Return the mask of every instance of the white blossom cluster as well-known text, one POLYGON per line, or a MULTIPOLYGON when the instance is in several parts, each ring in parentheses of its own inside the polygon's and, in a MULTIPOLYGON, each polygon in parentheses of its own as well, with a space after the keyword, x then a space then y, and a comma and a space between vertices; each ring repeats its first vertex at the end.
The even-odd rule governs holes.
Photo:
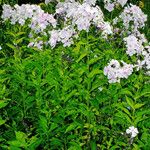
POLYGON ((106 9, 110 12, 114 10, 114 9, 118 4, 122 6, 123 8, 124 6, 127 2, 129 0, 104 0, 104 5, 105 9, 106 9))
POLYGON ((32 29, 39 32, 43 32, 44 30, 44 29, 48 28, 46 27, 50 25, 50 24, 55 28, 57 23, 53 16, 53 15, 46 13, 41 13, 37 15, 32 17, 31 24, 30 25, 31 29, 32 29))
POLYGON ((120 82, 121 77, 122 78, 126 78, 127 80, 128 76, 130 76, 132 74, 134 66, 132 64, 128 64, 123 61, 121 61, 122 65, 120 65, 120 63, 116 60, 112 59, 109 63, 108 66, 105 66, 104 71, 104 76, 105 74, 108 78, 109 80, 109 83, 113 83, 120 82))
POLYGON ((67 0, 64 2, 59 2, 56 7, 56 13, 61 15, 64 16, 66 21, 71 20, 72 24, 73 25, 77 25, 77 28, 79 31, 84 30, 88 31, 91 24, 93 24, 97 26, 97 27, 101 27, 104 23, 104 18, 103 14, 101 10, 98 6, 94 6, 92 5, 96 2, 94 1, 87 1, 89 0, 84 1, 81 5, 80 3, 75 1, 76 0, 67 0))
POLYGON ((134 55, 135 54, 139 55, 143 52, 144 48, 143 44, 142 46, 143 42, 136 37, 132 34, 133 35, 129 35, 129 36, 124 38, 124 40, 126 44, 127 49, 126 53, 130 56, 134 55))
POLYGON ((118 22, 119 21, 123 21, 123 26, 124 24, 125 29, 129 30, 131 26, 131 31, 134 32, 138 31, 138 29, 143 28, 145 25, 146 20, 147 22, 147 15, 145 15, 139 7, 135 5, 130 4, 130 6, 125 7, 124 10, 119 17, 114 19, 114 24, 118 22))
POLYGON ((136 137, 139 132, 138 133, 138 129, 133 126, 129 127, 126 131, 126 133, 131 135, 131 139, 132 138, 136 137))
POLYGON ((142 53, 143 59, 142 60, 140 59, 137 60, 137 64, 134 66, 137 68, 137 72, 139 69, 145 68, 147 70, 146 74, 149 75, 150 74, 147 74, 150 70, 150 43, 149 45, 145 47, 144 51, 142 53))
POLYGON ((29 27, 34 30, 39 32, 45 30, 47 26, 51 24, 54 27, 56 27, 57 22, 56 21, 53 16, 53 15, 46 13, 39 7, 41 6, 34 5, 24 4, 20 6, 16 4, 14 7, 12 7, 9 5, 4 4, 3 6, 2 19, 5 21, 9 19, 10 19, 11 24, 14 24, 19 23, 20 25, 24 25, 26 21, 30 19, 29 27))
POLYGON ((66 27, 65 27, 61 30, 54 30, 50 31, 50 34, 51 36, 48 43, 50 44, 52 48, 54 48, 58 42, 62 42, 64 47, 69 46, 72 44, 73 44, 73 37, 76 37, 77 35, 76 31, 75 30, 72 26, 68 26, 66 27))
MULTIPOLYGON (((88 4, 91 5, 95 5, 97 0, 83 0, 83 2, 88 4)), ((45 0, 45 3, 46 5, 51 2, 54 1, 60 2, 60 0, 45 0)))
POLYGON ((89 4, 89 5, 93 5, 94 6, 95 5, 97 0, 85 0, 82 2, 89 4))
POLYGON ((149 44, 146 38, 145 38, 144 34, 142 34, 138 31, 137 30, 136 35, 132 34, 127 37, 124 38, 124 39, 126 46, 127 49, 126 52, 129 56, 133 56, 135 53, 137 56, 137 64, 134 66, 138 69, 137 70, 144 68, 143 67, 147 69, 148 71, 150 68, 150 42, 149 44), (140 59, 139 55, 142 56, 142 59, 140 59))
MULTIPOLYGON (((44 36, 47 33, 47 37, 51 37, 48 43, 54 48, 58 42, 62 42, 64 46, 69 46, 73 43, 73 39, 76 34, 76 26, 78 31, 84 30, 88 31, 91 25, 95 25, 96 26, 102 30, 102 36, 107 39, 107 35, 112 34, 112 28, 109 22, 105 22, 104 20, 104 16, 101 10, 98 6, 95 6, 96 0, 84 0, 83 3, 76 2, 75 0, 67 0, 64 2, 58 2, 55 14, 64 18, 65 19, 65 23, 68 27, 63 28, 65 29, 59 29, 55 30, 55 28, 57 24, 57 22, 52 14, 45 13, 39 6, 35 5, 28 5, 30 4, 24 5, 24 4, 20 6, 16 5, 12 7, 8 5, 3 5, 2 19, 5 21, 9 19, 11 23, 12 24, 19 23, 20 25, 24 25, 27 19, 28 21, 28 26, 37 34, 42 32, 44 36), (46 33, 44 30, 50 25, 54 28, 50 32, 46 33)), ((34 43, 32 39, 32 42, 28 44, 31 46, 31 45, 35 46, 36 45, 41 48, 41 41, 39 45, 38 43, 40 42, 33 40, 35 41, 34 43)), ((36 39, 31 32, 31 34, 30 34, 32 38, 36 39)), ((45 2, 48 3, 48 1, 45 2)))
POLYGON ((4 4, 3 6, 2 19, 5 21, 9 19, 10 19, 11 24, 14 24, 19 23, 20 25, 24 25, 26 20, 30 18, 31 19, 32 17, 44 12, 39 6, 35 5, 24 4, 21 6, 17 5, 17 4, 12 7, 10 5, 4 4))
POLYGON ((114 22, 114 26, 118 22, 122 21, 123 23, 124 28, 121 33, 122 37, 124 34, 124 33, 128 34, 128 36, 124 38, 124 40, 126 47, 126 53, 130 56, 136 55, 137 57, 137 61, 135 65, 134 63, 134 66, 138 72, 139 69, 145 68, 148 72, 150 68, 150 45, 144 35, 140 33, 139 29, 144 27, 147 20, 147 15, 145 15, 139 7, 135 5, 130 5, 126 7, 125 7, 123 11, 119 17, 114 19, 113 22, 114 22))

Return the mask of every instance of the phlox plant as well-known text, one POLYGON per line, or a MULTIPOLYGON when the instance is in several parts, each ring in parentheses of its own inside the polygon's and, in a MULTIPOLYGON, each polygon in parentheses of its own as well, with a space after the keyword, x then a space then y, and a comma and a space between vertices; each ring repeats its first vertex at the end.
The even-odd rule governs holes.
POLYGON ((149 41, 145 35, 147 23, 147 16, 138 5, 132 4, 125 0, 113 0, 98 2, 94 0, 87 0, 81 1, 67 0, 62 2, 56 1, 46 1, 39 5, 24 4, 20 5, 16 4, 12 6, 4 3, 0 23, 0 69, 0 149, 5 150, 108 150, 122 149, 126 150, 149 150, 150 144, 150 76, 150 46, 149 41))

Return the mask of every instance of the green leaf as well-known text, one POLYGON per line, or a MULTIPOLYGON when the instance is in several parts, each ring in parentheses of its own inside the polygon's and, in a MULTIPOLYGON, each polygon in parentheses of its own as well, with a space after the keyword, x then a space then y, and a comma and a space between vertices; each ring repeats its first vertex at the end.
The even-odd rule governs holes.
POLYGON ((22 43, 22 42, 25 37, 23 37, 15 41, 15 45, 16 44, 22 43))
POLYGON ((16 136, 16 139, 19 141, 23 141, 21 142, 26 143, 25 140, 27 137, 25 133, 18 131, 19 132, 15 132, 16 136))
POLYGON ((122 106, 120 105, 122 104, 117 104, 116 106, 126 113, 128 115, 131 117, 131 114, 128 109, 127 109, 122 106))
POLYGON ((88 77, 91 78, 95 75, 103 73, 103 71, 98 69, 93 69, 95 70, 91 70, 93 71, 89 73, 88 77))
MULTIPOLYGON (((122 112, 123 111, 117 111, 119 112, 115 114, 115 116, 123 119, 128 121, 131 125, 132 123, 132 122, 130 118, 127 114, 122 112)), ((119 122, 121 123, 120 120, 119 122)))
POLYGON ((125 89, 121 89, 121 92, 120 90, 119 95, 128 95, 133 96, 131 92, 126 88, 125 89))
POLYGON ((140 122, 147 119, 149 118, 144 116, 145 117, 142 116, 138 116, 134 121, 135 126, 136 125, 140 122))
POLYGON ((74 122, 68 126, 65 132, 66 133, 77 128, 78 127, 80 127, 80 124, 76 122, 74 122))
POLYGON ((2 100, 0 100, 0 109, 6 107, 4 106, 8 105, 8 101, 2 100))
POLYGON ((50 127, 50 131, 54 130, 55 129, 59 126, 58 125, 57 123, 52 123, 50 127))
POLYGON ((134 99, 136 100, 144 96, 145 97, 150 97, 150 91, 146 91, 144 92, 143 92, 140 94, 136 96, 135 97, 134 99))
MULTIPOLYGON (((23 149, 19 148, 19 146, 17 147, 13 145, 12 145, 8 148, 11 150, 21 150, 23 149)), ((14 143, 15 145, 15 142, 14 143)), ((16 145, 17 145, 17 144, 16 143, 16 145)))
POLYGON ((88 55, 88 52, 83 52, 85 53, 82 53, 78 59, 76 61, 77 63, 81 61, 84 57, 88 55))
POLYGON ((97 150, 96 145, 96 141, 92 141, 90 142, 91 146, 91 150, 97 150))
POLYGON ((90 60, 89 59, 88 65, 91 65, 95 63, 99 60, 101 59, 101 57, 98 57, 94 58, 90 60))
POLYGON ((20 32, 15 35, 16 37, 22 35, 26 33, 24 32, 20 32))
POLYGON ((9 43, 6 43, 7 46, 14 50, 16 50, 16 47, 13 45, 9 43))
POLYGON ((53 147, 54 145, 57 146, 61 146, 59 147, 63 146, 62 143, 62 141, 60 139, 52 137, 54 138, 51 139, 51 143, 50 143, 53 147))
POLYGON ((142 107, 146 104, 142 104, 138 103, 134 105, 134 108, 137 109, 142 107))
POLYGON ((150 109, 146 109, 142 111, 138 111, 137 113, 137 116, 150 115, 150 109))
POLYGON ((47 121, 46 117, 42 116, 40 116, 39 124, 41 128, 44 133, 47 133, 48 130, 47 121))
POLYGON ((79 150, 78 147, 74 146, 71 146, 71 148, 70 146, 68 150, 79 150))
POLYGON ((30 139, 30 144, 29 142, 28 148, 29 150, 33 150, 37 149, 37 148, 40 144, 42 140, 38 139, 36 136, 32 136, 30 139))
POLYGON ((0 116, 0 126, 4 124, 5 124, 6 120, 3 120, 0 116))
POLYGON ((76 89, 72 91, 66 96, 65 101, 65 102, 69 100, 70 98, 71 100, 71 97, 75 95, 77 91, 76 89))
POLYGON ((13 141, 8 141, 8 144, 15 148, 18 148, 22 146, 22 143, 20 138, 20 141, 15 140, 13 141))
POLYGON ((78 143, 74 142, 70 142, 68 143, 72 146, 67 150, 82 150, 82 149, 78 143))
POLYGON ((16 35, 12 32, 8 31, 10 32, 7 32, 5 33, 14 37, 16 37, 16 35))
POLYGON ((131 98, 130 98, 126 96, 126 100, 129 106, 133 109, 136 109, 134 107, 134 103, 131 98))

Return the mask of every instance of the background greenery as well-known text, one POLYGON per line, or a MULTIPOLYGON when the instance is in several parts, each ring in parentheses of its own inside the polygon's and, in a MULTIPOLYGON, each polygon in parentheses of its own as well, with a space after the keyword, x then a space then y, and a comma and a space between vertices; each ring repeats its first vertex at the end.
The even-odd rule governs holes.
MULTIPOLYGON (((145 76, 144 71, 134 72, 128 79, 121 80, 121 83, 109 84, 107 79, 103 73, 103 69, 111 59, 118 59, 122 58, 127 63, 134 61, 134 58, 129 59, 120 46, 122 44, 122 39, 118 37, 107 42, 100 38, 100 33, 96 32, 94 27, 91 28, 89 33, 81 32, 78 40, 76 40, 74 45, 68 48, 64 48, 60 43, 54 50, 47 47, 42 51, 27 47, 29 29, 25 26, 21 27, 17 25, 13 26, 8 22, 3 25, 1 21, 0 36, 2 49, 0 52, 0 137, 0 149, 5 150, 42 150, 105 150, 126 149, 141 150, 139 149, 149 150, 150 144, 150 90, 149 77, 145 76), (133 144, 129 136, 125 132, 127 128, 132 125, 138 128, 139 132, 138 136, 134 139, 133 144)), ((144 1, 144 11, 149 13, 148 6, 148 1, 144 1)), ((145 29, 145 34, 149 36, 149 24, 145 29)), ((13 4, 17 1, 2 1, 4 2, 13 4)), ((108 11, 104 14, 109 18, 108 11)), ((51 6, 44 6, 46 10, 51 6)))

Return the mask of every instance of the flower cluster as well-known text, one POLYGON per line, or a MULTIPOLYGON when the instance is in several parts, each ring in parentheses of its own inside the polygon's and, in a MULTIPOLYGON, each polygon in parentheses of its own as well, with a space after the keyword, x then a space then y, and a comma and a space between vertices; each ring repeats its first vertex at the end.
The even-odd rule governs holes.
POLYGON ((24 25, 26 21, 30 19, 30 22, 29 27, 37 32, 40 32, 44 30, 47 26, 51 24, 54 27, 56 27, 57 22, 56 21, 53 16, 53 15, 46 13, 39 7, 41 6, 34 5, 24 4, 20 6, 16 4, 14 7, 12 7, 9 5, 4 4, 3 6, 2 19, 5 21, 9 19, 10 19, 11 24, 14 24, 19 23, 20 25, 24 25))
POLYGON ((97 0, 85 0, 82 2, 89 4, 89 5, 93 5, 94 6, 95 5, 97 0))
MULTIPOLYGON (((31 30, 30 35, 29 33, 30 42, 27 47, 35 47, 42 51, 43 46, 49 44, 53 49, 57 43, 62 43, 64 47, 69 46, 74 43, 73 39, 78 37, 78 33, 82 30, 89 31, 91 25, 95 26, 102 31, 101 37, 108 39, 108 35, 113 34, 113 28, 110 23, 104 21, 104 15, 102 11, 96 4, 96 0, 83 0, 83 4, 74 0, 66 0, 63 2, 59 2, 56 6, 55 14, 49 14, 44 12, 39 6, 35 5, 24 4, 20 6, 16 4, 13 8, 9 5, 3 5, 2 19, 5 21, 9 19, 12 25, 17 23, 21 25, 28 23, 28 26, 31 30), (64 21, 62 25, 65 28, 58 28, 57 21, 54 17, 55 16, 60 18, 64 21)), ((118 18, 113 19, 114 25, 121 21, 124 27, 120 35, 123 35, 125 44, 127 49, 126 52, 129 56, 137 55, 137 64, 128 64, 122 61, 120 63, 116 60, 111 60, 109 64, 104 69, 104 74, 109 78, 109 83, 113 83, 120 82, 120 78, 128 78, 128 76, 132 74, 134 66, 138 70, 144 67, 148 70, 150 67, 150 47, 144 35, 139 32, 138 29, 143 28, 147 19, 147 15, 145 15, 139 7, 135 5, 130 5, 125 8, 118 18), (126 32, 127 37, 124 36, 126 32)), ((108 11, 112 11, 118 4, 124 7, 128 0, 104 0, 105 7, 108 11)), ((52 0, 45 0, 45 3, 48 4, 52 0)), ((118 32, 119 28, 114 28, 114 32, 118 32)))
POLYGON ((97 26, 97 27, 101 27, 104 23, 104 18, 103 14, 101 10, 98 6, 92 6, 92 3, 93 5, 95 1, 84 1, 83 5, 78 2, 73 1, 75 0, 68 0, 64 2, 59 2, 56 7, 56 13, 61 15, 64 16, 66 21, 71 20, 72 24, 73 25, 77 25, 77 28, 79 31, 84 30, 88 31, 91 24, 93 24, 97 26))
POLYGON ((139 29, 144 27, 145 25, 146 20, 147 22, 147 14, 146 16, 138 6, 134 5, 131 4, 131 5, 124 8, 124 10, 119 17, 114 19, 114 23, 118 22, 119 20, 123 21, 123 26, 124 24, 125 29, 129 30, 131 26, 131 31, 134 32, 135 32, 139 29))
POLYGON ((132 138, 136 137, 139 132, 138 133, 138 129, 133 126, 129 127, 126 131, 126 133, 131 135, 131 139, 132 138))
POLYGON ((122 6, 123 8, 124 6, 127 2, 129 0, 112 0, 114 1, 110 0, 104 0, 104 2, 105 6, 104 4, 105 9, 106 9, 110 12, 114 10, 115 6, 119 5, 118 4, 122 6))
POLYGON ((41 13, 39 14, 35 16, 34 15, 31 21, 31 24, 29 25, 31 28, 32 29, 39 32, 43 32, 45 28, 46 30, 47 26, 51 25, 50 24, 55 28, 57 23, 53 16, 53 15, 46 13, 41 13))
POLYGON ((127 80, 128 76, 130 76, 132 74, 134 66, 130 64, 128 64, 123 61, 121 61, 122 65, 120 65, 120 63, 116 60, 112 59, 108 65, 109 66, 105 66, 104 71, 104 76, 105 74, 108 78, 109 80, 109 83, 113 83, 120 82, 121 77, 122 78, 126 78, 127 80))
POLYGON ((126 52, 129 56, 131 56, 135 54, 137 55, 137 64, 134 66, 137 68, 137 72, 140 68, 141 70, 144 66, 148 71, 150 68, 150 45, 144 35, 137 31, 136 33, 136 37, 134 34, 129 35, 129 36, 124 38, 124 39, 126 46, 127 49, 126 52), (138 57, 139 55, 142 56, 143 59, 141 61, 140 57, 138 57))
POLYGON ((21 6, 17 5, 17 4, 13 7, 12 7, 9 5, 4 4, 3 7, 2 18, 4 21, 10 19, 11 24, 14 24, 19 23, 20 25, 24 25, 26 20, 30 18, 31 19, 32 17, 42 13, 44 13, 44 12, 39 6, 35 5, 24 4, 21 6))
MULTIPOLYGON (((53 49, 58 42, 62 42, 64 46, 69 46, 73 43, 73 39, 78 31, 76 31, 76 29, 80 31, 84 30, 88 31, 91 25, 94 25, 98 27, 103 31, 102 33, 103 37, 107 38, 107 35, 112 33, 110 24, 108 22, 104 22, 104 18, 103 14, 101 10, 98 6, 94 6, 96 2, 96 0, 84 0, 83 3, 76 2, 75 0, 67 0, 64 2, 59 2, 56 7, 55 14, 65 19, 65 20, 64 24, 68 24, 66 25, 69 26, 62 29, 55 29, 57 22, 52 14, 45 13, 39 6, 35 5, 16 5, 12 7, 8 5, 3 5, 2 19, 5 21, 9 19, 12 25, 13 24, 19 23, 20 25, 24 25, 27 19, 28 21, 28 26, 32 29, 30 35, 31 39, 31 43, 29 43, 29 46, 33 45, 41 49, 42 47, 42 43, 44 44, 44 42, 41 42, 38 44, 39 42, 35 40, 34 33, 38 35, 39 37, 39 33, 43 33, 41 34, 50 37, 48 44, 49 43, 53 49), (52 31, 51 31, 47 33, 45 32, 47 28, 47 27, 52 26, 52 31)), ((47 4, 50 1, 46 1, 47 4)))
POLYGON ((50 34, 51 36, 48 43, 50 44, 53 49, 56 45, 57 43, 58 42, 62 42, 64 47, 69 46, 72 44, 73 44, 73 37, 76 37, 77 35, 76 31, 75 30, 72 26, 68 26, 66 27, 61 30, 54 30, 50 31, 50 34))
POLYGON ((140 54, 141 54, 144 49, 143 44, 142 46, 143 42, 141 40, 137 40, 139 39, 137 38, 132 34, 132 35, 127 36, 129 37, 124 38, 124 40, 126 43, 127 50, 126 53, 130 56, 134 55, 135 54, 139 55, 140 54))
POLYGON ((150 47, 147 40, 144 35, 140 33, 139 29, 144 27, 147 20, 147 15, 145 15, 139 7, 135 5, 130 5, 126 7, 125 7, 123 11, 119 17, 117 19, 117 17, 113 20, 114 26, 118 22, 122 21, 124 27, 121 33, 121 36, 127 35, 127 37, 124 37, 124 41, 127 49, 126 48, 126 53, 130 56, 132 56, 136 54, 137 58, 137 60, 136 64, 133 64, 137 71, 142 68, 144 68, 148 71, 150 68, 150 47))
POLYGON ((148 47, 147 45, 142 53, 143 57, 143 60, 138 59, 137 64, 134 66, 137 67, 137 71, 138 70, 144 67, 146 70, 147 68, 147 72, 149 72, 150 68, 150 45, 148 45, 148 47))

